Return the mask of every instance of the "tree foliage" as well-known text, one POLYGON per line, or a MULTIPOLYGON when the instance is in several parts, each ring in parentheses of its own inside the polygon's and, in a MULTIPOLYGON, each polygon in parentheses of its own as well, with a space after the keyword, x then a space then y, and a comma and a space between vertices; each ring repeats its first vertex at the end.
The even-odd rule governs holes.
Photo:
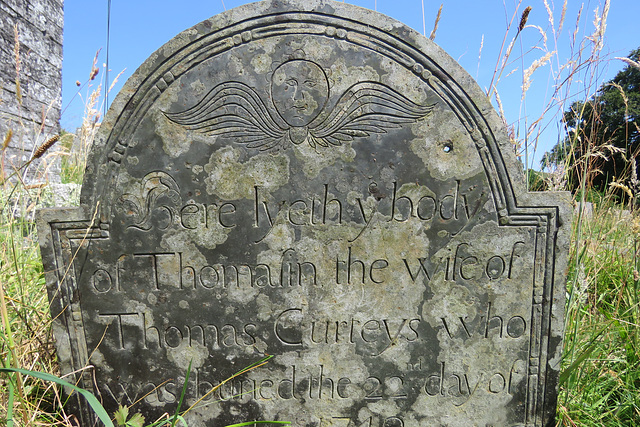
POLYGON ((569 188, 574 191, 583 186, 605 192, 611 182, 624 183, 631 179, 636 163, 636 158, 640 151, 640 47, 631 52, 627 66, 610 81, 601 86, 595 96, 588 100, 574 102, 564 114, 563 119, 567 133, 562 141, 543 157, 541 166, 562 165, 566 167, 569 188))

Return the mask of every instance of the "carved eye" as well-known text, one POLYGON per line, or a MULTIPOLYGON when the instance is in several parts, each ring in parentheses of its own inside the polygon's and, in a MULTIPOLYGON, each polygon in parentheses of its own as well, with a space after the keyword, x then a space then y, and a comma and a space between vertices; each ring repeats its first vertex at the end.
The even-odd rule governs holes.
POLYGON ((285 83, 287 86, 288 87, 295 87, 297 85, 297 81, 295 79, 291 78, 285 81, 285 83))
POLYGON ((315 80, 306 80, 305 83, 306 86, 311 87, 315 87, 317 85, 317 81, 315 80))

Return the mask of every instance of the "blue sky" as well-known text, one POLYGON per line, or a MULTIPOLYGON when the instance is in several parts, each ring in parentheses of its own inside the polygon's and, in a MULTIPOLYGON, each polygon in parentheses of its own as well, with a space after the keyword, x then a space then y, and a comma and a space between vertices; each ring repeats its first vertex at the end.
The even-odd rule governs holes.
MULTIPOLYGON (((515 43, 510 60, 505 67, 497 87, 507 122, 522 140, 525 129, 531 126, 553 100, 553 77, 576 49, 570 42, 576 27, 578 12, 582 6, 582 14, 577 30, 577 42, 594 32, 594 9, 603 10, 604 0, 584 1, 568 0, 563 27, 555 43, 547 9, 542 0, 519 1, 515 0, 397 0, 352 0, 346 2, 375 10, 400 21, 421 33, 425 27, 427 36, 431 33, 440 4, 444 6, 434 41, 462 65, 484 90, 492 81, 505 35, 507 46, 515 35, 522 11, 528 6, 532 7, 527 24, 515 43), (522 103, 522 72, 549 51, 559 52, 550 62, 535 71, 531 85, 522 103), (547 33, 547 51, 543 46, 542 32, 547 33), (515 15, 510 32, 505 31, 515 15)), ((109 56, 110 80, 123 71, 108 98, 113 99, 128 77, 157 49, 180 32, 216 14, 249 2, 238 0, 152 0, 111 0, 109 56)), ((63 65, 63 111, 61 126, 71 131, 81 124, 85 101, 90 93, 100 82, 104 83, 107 39, 107 1, 65 0, 64 56, 63 65), (75 81, 87 82, 95 54, 100 49, 98 64, 100 71, 97 79, 79 91, 75 81)), ((593 77, 597 86, 614 76, 625 65, 615 56, 625 56, 640 45, 640 33, 638 21, 640 14, 640 0, 612 0, 608 16, 604 47, 600 54, 607 60, 586 69, 585 77, 576 78, 570 93, 579 99, 593 92, 585 88, 593 77)), ((559 134, 558 113, 562 110, 555 107, 539 125, 544 130, 538 139, 539 145, 535 153, 530 149, 529 162, 536 168, 541 154, 556 142, 559 134)), ((557 33, 564 0, 546 0, 554 18, 554 27, 557 33)), ((587 42, 585 53, 592 50, 587 42)))

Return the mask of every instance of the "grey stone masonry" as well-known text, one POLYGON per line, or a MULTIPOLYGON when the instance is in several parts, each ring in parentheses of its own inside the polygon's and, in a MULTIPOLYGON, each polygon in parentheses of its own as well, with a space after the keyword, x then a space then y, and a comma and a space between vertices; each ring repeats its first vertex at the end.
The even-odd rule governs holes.
MULTIPOLYGON (((18 166, 29 160, 34 148, 60 132, 59 122, 61 110, 61 84, 63 27, 63 0, 0 0, 0 140, 4 141, 9 130, 13 134, 8 147, 3 154, 4 171, 7 176, 18 166), (16 35, 19 43, 16 56, 16 35)), ((58 173, 59 166, 54 157, 46 155, 36 163, 30 166, 25 175, 31 180, 48 180, 59 181, 58 173)))
MULTIPOLYGON (((110 414, 121 405, 132 406, 149 422, 175 410, 184 389, 184 418, 190 427, 221 427, 238 423, 289 421, 295 427, 540 427, 554 424, 562 346, 566 270, 572 209, 568 193, 528 193, 504 125, 475 81, 437 45, 399 22, 372 11, 328 0, 270 0, 233 9, 185 30, 159 49, 136 71, 114 101, 92 145, 78 207, 41 210, 37 222, 61 371, 98 395, 110 414), (236 377, 239 371, 269 357, 266 364, 236 377)), ((96 418, 84 400, 73 396, 74 412, 84 427, 96 418)))

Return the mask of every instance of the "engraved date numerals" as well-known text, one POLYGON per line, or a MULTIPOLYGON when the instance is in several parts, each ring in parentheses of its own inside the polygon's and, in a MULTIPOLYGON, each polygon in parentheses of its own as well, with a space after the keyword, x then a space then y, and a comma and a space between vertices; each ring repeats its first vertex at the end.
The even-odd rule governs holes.
POLYGON ((399 376, 393 376, 381 379, 381 378, 371 376, 364 382, 364 388, 366 393, 365 400, 380 400, 384 398, 397 399, 403 399, 407 397, 404 387, 404 379, 399 376))

